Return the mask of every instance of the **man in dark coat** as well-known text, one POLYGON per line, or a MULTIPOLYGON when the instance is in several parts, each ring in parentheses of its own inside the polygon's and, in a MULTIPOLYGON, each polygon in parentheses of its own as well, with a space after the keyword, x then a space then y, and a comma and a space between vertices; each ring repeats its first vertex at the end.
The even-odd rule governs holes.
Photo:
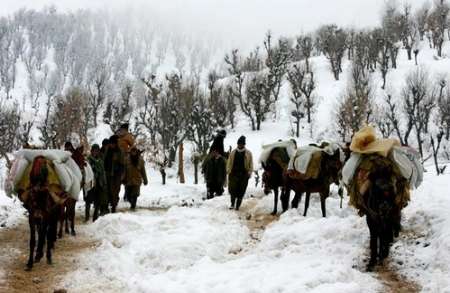
POLYGON ((112 213, 115 213, 116 209, 119 199, 120 187, 122 182, 124 178, 125 166, 125 159, 124 154, 121 150, 118 145, 118 135, 112 135, 109 140, 110 143, 107 149, 105 156, 105 169, 107 181, 108 191, 108 198, 112 213))
POLYGON ((237 142, 237 148, 231 152, 227 162, 227 171, 229 180, 228 187, 231 198, 231 204, 230 209, 234 209, 239 210, 241 204, 246 191, 248 185, 248 181, 253 171, 253 162, 252 153, 245 148, 246 142, 245 136, 241 136, 237 142))
POLYGON ((95 144, 91 148, 91 153, 89 157, 88 156, 88 161, 92 168, 94 175, 95 183, 93 188, 88 192, 85 200, 86 204, 85 209, 85 221, 88 221, 90 216, 90 209, 92 202, 94 205, 94 210, 93 221, 95 221, 98 217, 107 213, 108 211, 108 205, 107 190, 106 177, 104 167, 104 162, 103 158, 101 154, 99 145, 95 144))
POLYGON ((202 169, 207 187, 207 199, 211 199, 215 196, 221 196, 225 190, 223 189, 226 179, 226 161, 224 157, 220 154, 218 150, 213 149, 209 155, 208 155, 203 164, 202 169))

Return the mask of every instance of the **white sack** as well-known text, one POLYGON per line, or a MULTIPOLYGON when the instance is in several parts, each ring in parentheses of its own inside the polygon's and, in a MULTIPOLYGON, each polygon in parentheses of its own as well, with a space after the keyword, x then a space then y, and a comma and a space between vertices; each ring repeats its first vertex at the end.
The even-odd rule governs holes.
POLYGON ((273 149, 278 148, 278 147, 285 148, 289 157, 290 158, 291 158, 295 155, 296 149, 296 145, 293 141, 289 140, 285 141, 277 142, 270 144, 264 145, 262 146, 263 150, 261 154, 259 159, 260 163, 265 164, 267 161, 273 149))
POLYGON ((342 180, 344 184, 349 185, 352 181, 355 174, 355 172, 358 167, 360 163, 362 158, 361 154, 353 152, 343 167, 342 172, 342 180))
POLYGON ((324 150, 315 146, 303 146, 305 147, 298 148, 295 154, 291 159, 288 166, 288 170, 295 170, 300 173, 305 174, 306 172, 313 153, 318 151, 322 151, 324 150))
POLYGON ((55 170, 58 176, 58 178, 64 190, 64 191, 69 192, 70 189, 73 183, 73 179, 71 173, 69 169, 65 164, 58 162, 54 162, 55 170))
POLYGON ((92 169, 89 163, 87 161, 84 170, 85 170, 84 191, 87 192, 91 190, 94 186, 95 181, 94 178, 94 174, 92 169))

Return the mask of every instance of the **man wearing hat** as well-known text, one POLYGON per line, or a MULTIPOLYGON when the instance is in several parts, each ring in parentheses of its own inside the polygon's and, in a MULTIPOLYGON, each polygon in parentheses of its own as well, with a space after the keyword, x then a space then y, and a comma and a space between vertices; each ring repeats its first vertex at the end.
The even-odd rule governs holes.
POLYGON ((125 124, 122 124, 117 132, 118 139, 118 143, 119 147, 124 153, 128 153, 131 147, 133 147, 135 143, 135 140, 133 136, 129 131, 129 124, 127 123, 123 123, 125 124))
POLYGON ((97 219, 99 215, 103 215, 107 213, 108 209, 107 184, 103 157, 100 152, 100 145, 94 144, 91 148, 91 152, 88 158, 89 163, 91 166, 94 174, 95 182, 94 188, 88 191, 85 201, 85 221, 88 221, 90 216, 90 207, 93 202, 94 208, 93 222, 97 219))
POLYGON ((250 178, 253 171, 253 162, 252 153, 245 148, 246 142, 245 136, 241 136, 237 142, 237 148, 232 151, 228 159, 227 166, 227 172, 229 180, 228 188, 231 198, 231 204, 230 209, 234 209, 239 210, 241 204, 247 188, 249 178, 250 178))

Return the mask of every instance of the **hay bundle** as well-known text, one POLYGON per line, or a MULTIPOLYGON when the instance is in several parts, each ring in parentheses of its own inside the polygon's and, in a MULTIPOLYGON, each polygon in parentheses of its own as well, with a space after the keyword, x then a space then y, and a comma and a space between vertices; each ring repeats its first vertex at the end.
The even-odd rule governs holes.
POLYGON ((418 154, 412 148, 406 147, 400 147, 397 139, 378 139, 375 135, 375 131, 372 127, 366 126, 354 135, 350 148, 353 152, 350 158, 346 163, 342 171, 343 181, 347 188, 350 198, 349 204, 356 208, 361 216, 364 215, 364 197, 366 193, 372 185, 370 175, 380 170, 388 170, 391 183, 395 188, 396 197, 393 202, 400 208, 406 207, 410 199, 410 189, 416 188, 422 183, 422 174, 423 170, 419 162, 418 154))

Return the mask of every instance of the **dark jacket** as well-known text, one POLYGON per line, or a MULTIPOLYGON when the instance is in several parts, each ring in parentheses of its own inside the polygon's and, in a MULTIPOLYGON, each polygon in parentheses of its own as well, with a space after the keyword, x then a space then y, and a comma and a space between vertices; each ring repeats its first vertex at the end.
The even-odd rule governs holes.
POLYGON ((105 157, 105 172, 107 177, 113 177, 119 179, 117 180, 121 180, 125 170, 125 160, 124 153, 119 149, 121 148, 112 149, 114 148, 109 147, 106 152, 105 157))
POLYGON ((204 175, 207 186, 212 185, 217 185, 222 187, 225 183, 226 179, 226 161, 224 157, 220 156, 217 158, 210 154, 205 159, 202 166, 202 171, 204 175))

